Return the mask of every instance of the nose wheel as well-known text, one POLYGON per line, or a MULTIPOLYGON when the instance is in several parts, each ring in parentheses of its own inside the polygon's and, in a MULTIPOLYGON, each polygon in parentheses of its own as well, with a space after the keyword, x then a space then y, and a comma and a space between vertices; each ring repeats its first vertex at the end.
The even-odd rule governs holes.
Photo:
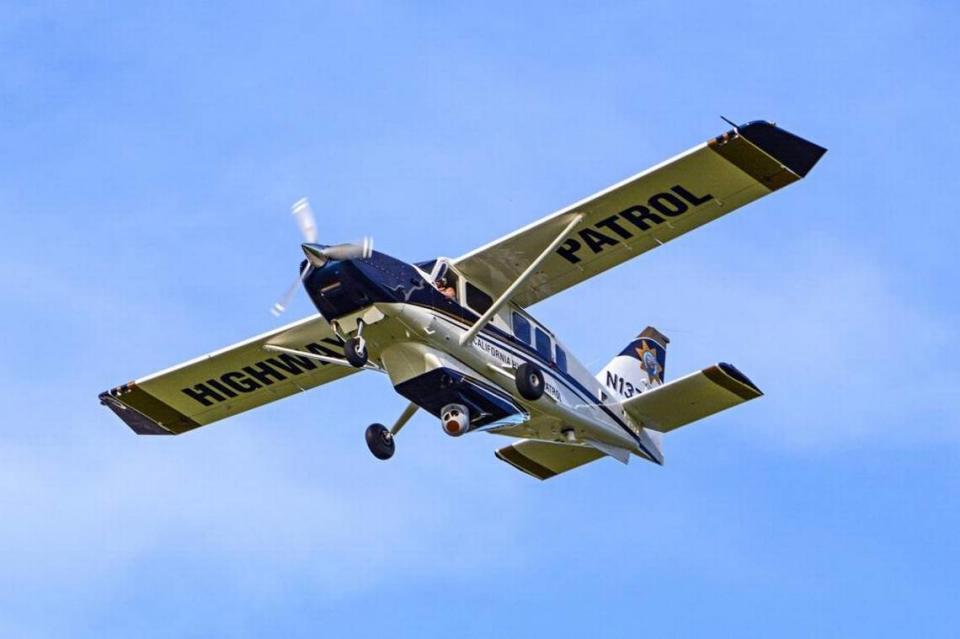
POLYGON ((365 436, 367 445, 373 455, 380 460, 386 460, 391 458, 395 451, 395 443, 393 435, 384 425, 375 423, 369 426, 366 430, 365 436))
POLYGON ((368 353, 366 345, 366 341, 362 335, 364 326, 363 320, 357 321, 357 334, 346 339, 344 343, 344 357, 350 365, 356 368, 364 368, 368 362, 368 353))
POLYGON ((354 368, 362 368, 368 363, 368 354, 365 341, 361 336, 347 338, 344 344, 344 357, 354 368))

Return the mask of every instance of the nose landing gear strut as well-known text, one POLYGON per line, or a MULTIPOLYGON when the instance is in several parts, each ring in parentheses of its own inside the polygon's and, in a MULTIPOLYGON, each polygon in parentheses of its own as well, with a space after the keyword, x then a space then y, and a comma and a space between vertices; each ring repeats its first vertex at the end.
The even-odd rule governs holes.
POLYGON ((368 363, 368 353, 365 340, 362 336, 363 324, 362 320, 358 322, 357 335, 347 338, 344 343, 344 357, 350 365, 356 368, 362 368, 368 363))

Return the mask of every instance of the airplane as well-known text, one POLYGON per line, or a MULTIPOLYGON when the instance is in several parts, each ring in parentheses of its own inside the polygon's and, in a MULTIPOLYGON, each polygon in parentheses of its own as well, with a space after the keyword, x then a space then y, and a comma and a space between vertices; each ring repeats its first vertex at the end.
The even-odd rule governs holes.
POLYGON ((317 224, 308 203, 301 199, 292 209, 304 237, 300 270, 293 287, 272 309, 279 315, 302 284, 317 310, 316 314, 214 352, 100 393, 99 399, 139 435, 177 435, 366 369, 386 374, 396 392, 410 402, 390 427, 374 422, 364 435, 371 453, 381 461, 393 457, 399 432, 420 409, 440 420, 443 431, 454 438, 473 432, 487 432, 519 439, 495 451, 497 458, 542 481, 607 456, 626 464, 632 456, 663 465, 662 435, 762 395, 760 389, 733 365, 721 362, 667 382, 664 377, 667 337, 648 325, 594 376, 528 308, 545 299, 805 177, 827 150, 766 121, 751 121, 727 132, 458 258, 443 257, 411 264, 374 250, 371 242, 328 245, 317 242, 317 224))

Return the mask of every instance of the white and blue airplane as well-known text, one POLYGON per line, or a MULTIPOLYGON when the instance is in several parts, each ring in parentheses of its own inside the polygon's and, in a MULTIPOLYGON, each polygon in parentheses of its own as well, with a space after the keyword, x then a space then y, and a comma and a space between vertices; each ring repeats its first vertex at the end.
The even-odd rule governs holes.
POLYGON ((662 465, 662 434, 763 395, 754 383, 731 364, 720 363, 668 382, 664 378, 667 337, 648 326, 596 375, 587 370, 543 323, 526 311, 532 305, 806 176, 827 150, 765 121, 755 121, 736 128, 463 256, 410 264, 372 250, 372 243, 331 245, 317 244, 317 227, 305 199, 295 204, 293 211, 305 238, 300 274, 290 293, 273 308, 278 314, 301 284, 320 313, 105 392, 98 398, 138 434, 176 435, 366 369, 387 374, 393 388, 410 403, 390 428, 375 423, 366 429, 366 443, 375 457, 385 460, 394 454, 397 435, 418 409, 437 417, 448 436, 484 431, 520 439, 496 451, 496 457, 536 478, 545 479, 607 456, 627 464, 631 454, 662 465))

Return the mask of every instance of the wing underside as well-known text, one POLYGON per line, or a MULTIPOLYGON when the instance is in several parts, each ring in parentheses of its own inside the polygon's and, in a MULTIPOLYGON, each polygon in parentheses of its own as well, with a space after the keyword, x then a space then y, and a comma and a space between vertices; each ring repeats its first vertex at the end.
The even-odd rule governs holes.
POLYGON ((455 266, 469 279, 496 296, 505 291, 580 213, 583 217, 566 238, 515 293, 512 300, 524 308, 598 274, 804 177, 827 150, 766 122, 754 122, 728 132, 455 260, 455 266))
POLYGON ((606 454, 595 448, 588 446, 563 444, 537 440, 524 440, 497 450, 495 454, 499 459, 506 462, 519 470, 540 480, 544 480, 604 457, 606 454))
POLYGON ((634 396, 622 403, 624 410, 637 424, 660 432, 668 432, 745 402, 760 397, 762 393, 751 380, 730 364, 721 363, 690 374, 634 396))
POLYGON ((122 385, 100 394, 101 402, 112 410, 138 434, 178 434, 346 376, 358 370, 286 353, 267 352, 263 347, 268 344, 330 357, 340 357, 342 343, 318 314, 171 368, 122 385))

